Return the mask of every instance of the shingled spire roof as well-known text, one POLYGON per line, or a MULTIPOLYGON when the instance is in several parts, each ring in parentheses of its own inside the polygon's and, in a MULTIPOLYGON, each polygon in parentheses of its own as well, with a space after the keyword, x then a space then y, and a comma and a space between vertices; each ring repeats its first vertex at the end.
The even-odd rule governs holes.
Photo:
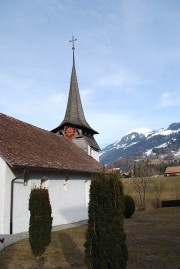
POLYGON ((71 77, 69 94, 67 106, 65 116, 63 122, 55 129, 51 131, 54 132, 66 125, 73 125, 77 127, 79 127, 86 130, 92 134, 97 134, 99 133, 94 130, 93 130, 87 122, 85 118, 81 101, 78 84, 75 65, 74 49, 74 45, 73 48, 73 63, 71 77))

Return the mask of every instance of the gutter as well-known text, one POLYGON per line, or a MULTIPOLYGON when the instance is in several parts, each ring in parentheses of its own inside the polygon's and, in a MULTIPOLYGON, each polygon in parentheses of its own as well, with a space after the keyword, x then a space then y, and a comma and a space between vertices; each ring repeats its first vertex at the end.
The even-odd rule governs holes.
POLYGON ((15 180, 16 180, 22 176, 24 176, 26 172, 26 170, 24 170, 24 172, 13 179, 12 178, 11 185, 11 193, 10 208, 10 234, 13 234, 13 202, 14 198, 13 200, 14 196, 14 186, 15 180))

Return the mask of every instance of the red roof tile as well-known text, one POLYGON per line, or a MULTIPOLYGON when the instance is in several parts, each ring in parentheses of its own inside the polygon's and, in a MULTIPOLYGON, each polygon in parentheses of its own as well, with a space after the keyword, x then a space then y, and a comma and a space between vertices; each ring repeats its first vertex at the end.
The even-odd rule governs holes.
POLYGON ((27 123, 20 121, 16 119, 0 113, 0 154, 6 161, 10 166, 15 167, 22 167, 43 168, 74 171, 81 172, 96 172, 102 169, 102 165, 93 158, 89 156, 85 153, 79 148, 70 140, 64 137, 55 134, 27 123))
POLYGON ((180 173, 180 166, 176 166, 172 167, 167 167, 165 171, 165 175, 167 172, 167 174, 180 173))

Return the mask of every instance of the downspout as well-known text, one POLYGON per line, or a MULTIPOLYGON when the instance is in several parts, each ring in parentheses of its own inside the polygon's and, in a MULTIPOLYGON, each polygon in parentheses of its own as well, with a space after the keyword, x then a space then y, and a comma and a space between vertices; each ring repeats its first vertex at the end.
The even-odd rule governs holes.
POLYGON ((10 234, 14 233, 13 232, 13 205, 14 189, 14 184, 15 180, 16 180, 22 176, 24 176, 26 172, 26 170, 24 170, 24 172, 13 179, 12 178, 11 185, 11 194, 10 209, 10 234))

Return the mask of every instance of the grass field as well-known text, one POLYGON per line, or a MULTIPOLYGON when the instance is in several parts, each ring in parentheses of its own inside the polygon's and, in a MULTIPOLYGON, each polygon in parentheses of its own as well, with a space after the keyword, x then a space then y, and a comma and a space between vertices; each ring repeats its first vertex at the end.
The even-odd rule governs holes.
MULTIPOLYGON (((163 208, 145 211, 136 211, 132 218, 125 220, 125 229, 127 237, 127 242, 129 257, 127 269, 180 269, 180 207, 175 208, 163 208)), ((4 251, 0 253, 0 269, 71 269, 69 268, 85 269, 86 267, 84 263, 84 243, 87 226, 83 226, 75 228, 52 233, 52 242, 43 255, 38 261, 32 256, 28 240, 23 240, 9 247, 4 251)))
MULTIPOLYGON (((154 209, 153 204, 155 200, 155 196, 156 196, 154 187, 155 183, 162 185, 162 193, 160 199, 161 200, 175 200, 178 193, 179 195, 179 200, 180 198, 180 176, 172 177, 167 177, 161 176, 163 177, 149 177, 148 182, 146 194, 146 209, 154 209)), ((123 179, 124 193, 132 196, 135 201, 137 210, 139 207, 140 209, 140 201, 139 196, 136 190, 135 191, 135 186, 133 182, 133 179, 123 179)))

